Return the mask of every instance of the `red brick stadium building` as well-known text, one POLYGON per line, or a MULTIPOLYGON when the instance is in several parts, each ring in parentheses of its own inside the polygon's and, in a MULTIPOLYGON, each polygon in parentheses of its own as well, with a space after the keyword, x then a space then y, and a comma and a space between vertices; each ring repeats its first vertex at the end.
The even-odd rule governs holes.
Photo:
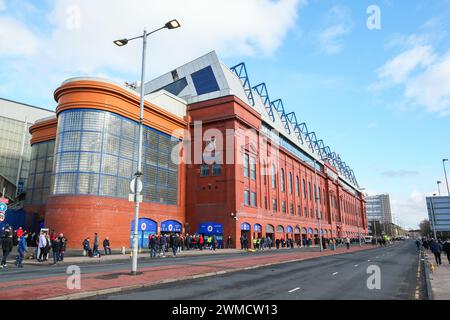
MULTIPOLYGON (((298 123, 294 113, 287 113, 281 100, 271 101, 264 83, 251 87, 244 63, 229 69, 212 52, 145 84, 145 121, 143 159, 143 195, 139 224, 140 246, 146 246, 149 233, 168 232, 216 234, 220 242, 231 235, 235 246, 243 232, 249 237, 268 236, 274 238, 317 239, 320 233, 325 238, 355 238, 368 232, 364 198, 352 170, 303 123, 298 123)), ((134 90, 105 80, 93 78, 74 78, 66 81, 55 91, 56 117, 40 120, 32 126, 32 152, 26 210, 29 214, 28 225, 39 222, 46 227, 65 234, 69 240, 69 247, 78 248, 85 237, 98 233, 101 238, 109 236, 114 247, 129 246, 135 206, 129 200, 129 185, 136 169, 139 109, 139 94, 134 90)))

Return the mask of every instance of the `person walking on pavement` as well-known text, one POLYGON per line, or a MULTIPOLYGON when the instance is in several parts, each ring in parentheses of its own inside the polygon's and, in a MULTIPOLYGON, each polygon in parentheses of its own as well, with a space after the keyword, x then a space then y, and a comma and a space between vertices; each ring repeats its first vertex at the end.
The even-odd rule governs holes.
POLYGON ((444 248, 442 248, 445 253, 446 253, 447 257, 447 258, 450 264, 450 239, 447 239, 442 246, 444 248))
POLYGON ((64 237, 63 233, 60 233, 58 240, 60 245, 59 246, 59 252, 58 261, 63 261, 64 259, 64 255, 66 250, 67 242, 67 238, 64 237))
POLYGON ((40 253, 38 259, 39 262, 42 262, 47 260, 47 254, 46 249, 48 245, 47 236, 47 235, 48 234, 44 233, 39 236, 39 247, 40 253))
POLYGON ((350 240, 348 236, 345 241, 347 249, 348 251, 350 248, 350 240))
POLYGON ((227 249, 230 249, 231 248, 232 240, 231 235, 229 235, 227 239, 227 249))
POLYGON ((111 255, 111 250, 110 243, 108 235, 103 241, 103 246, 105 254, 106 255, 111 255))
POLYGON ((165 252, 166 248, 167 240, 165 236, 166 235, 160 235, 160 255, 161 257, 165 257, 165 252))
POLYGON ((204 238, 202 234, 200 234, 199 239, 199 247, 201 251, 203 250, 204 242, 204 238))
POLYGON ((435 256, 436 263, 437 265, 441 265, 442 264, 441 257, 442 247, 440 243, 435 240, 432 240, 431 243, 430 248, 432 252, 435 256))
POLYGON ((99 243, 98 234, 96 233, 94 233, 93 251, 93 256, 95 257, 99 257, 100 259, 101 255, 100 252, 98 250, 99 243))
POLYGON ((212 250, 215 251, 216 249, 216 244, 217 240, 215 235, 213 235, 212 238, 212 250))
POLYGON ((420 251, 421 245, 421 241, 418 239, 416 239, 417 252, 418 251, 420 251))
POLYGON ((18 255, 17 255, 15 264, 20 268, 23 268, 23 264, 22 263, 25 255, 25 251, 26 253, 28 249, 27 244, 27 239, 28 235, 25 231, 19 239, 18 250, 18 255))
POLYGON ((9 231, 5 231, 3 240, 2 241, 2 248, 3 254, 0 266, 2 268, 6 267, 6 261, 9 255, 13 248, 13 241, 12 236, 9 231))
POLYGON ((60 242, 58 238, 53 238, 55 239, 51 240, 51 245, 53 256, 53 265, 56 265, 59 259, 60 251, 60 242))
POLYGON ((173 255, 175 258, 178 250, 179 245, 180 247, 180 239, 177 233, 173 238, 172 242, 173 240, 172 247, 173 255))
POLYGON ((150 257, 151 258, 156 258, 156 248, 157 242, 156 244, 157 239, 155 235, 150 235, 149 241, 150 257))

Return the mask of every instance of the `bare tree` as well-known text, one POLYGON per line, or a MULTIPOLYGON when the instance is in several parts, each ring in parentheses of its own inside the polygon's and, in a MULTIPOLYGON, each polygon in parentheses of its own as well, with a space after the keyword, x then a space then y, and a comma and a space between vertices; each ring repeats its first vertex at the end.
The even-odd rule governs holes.
POLYGON ((431 231, 430 224, 429 220, 425 219, 421 221, 419 225, 420 228, 420 232, 421 236, 429 236, 431 231))

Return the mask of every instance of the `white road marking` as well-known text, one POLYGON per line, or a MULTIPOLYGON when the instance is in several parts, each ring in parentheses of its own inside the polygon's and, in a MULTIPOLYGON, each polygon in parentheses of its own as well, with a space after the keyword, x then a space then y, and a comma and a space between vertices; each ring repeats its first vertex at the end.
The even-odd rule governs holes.
POLYGON ((300 289, 299 287, 293 289, 287 292, 291 293, 294 292, 300 289))
POLYGON ((360 265, 357 264, 355 265, 354 266, 354 267, 358 267, 360 265))
POLYGON ((336 272, 332 274, 334 276, 338 274, 338 272, 336 272))
POLYGON ((369 263, 371 260, 368 260, 369 263))

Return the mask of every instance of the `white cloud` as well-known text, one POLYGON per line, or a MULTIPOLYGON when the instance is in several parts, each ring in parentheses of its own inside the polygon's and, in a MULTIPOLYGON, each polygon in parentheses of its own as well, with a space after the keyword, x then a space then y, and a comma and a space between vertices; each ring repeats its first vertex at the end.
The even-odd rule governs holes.
POLYGON ((423 38, 417 37, 411 38, 411 43, 416 45, 404 51, 388 61, 377 71, 378 77, 378 81, 370 85, 369 89, 373 91, 379 91, 396 86, 400 86, 404 88, 404 101, 407 106, 419 106, 430 112, 438 113, 443 116, 450 115, 450 49, 445 55, 440 55, 435 52, 432 46, 423 44, 423 38))
POLYGON ((422 220, 427 218, 427 212, 425 199, 425 195, 415 190, 407 196, 401 195, 391 195, 391 210, 392 214, 400 220, 405 227, 417 229, 419 224, 422 220))
MULTIPOLYGON (((45 33, 41 29, 33 35, 23 24, 12 18, 3 18, 3 28, 0 24, 0 39, 10 40, 10 48, 0 47, 0 54, 7 52, 25 56, 18 65, 12 65, 7 61, 3 61, 12 72, 25 71, 19 78, 27 79, 29 91, 35 83, 38 87, 44 79, 47 83, 47 93, 50 97, 52 92, 65 78, 75 75, 105 74, 116 77, 123 77, 132 82, 138 78, 140 61, 141 43, 137 40, 122 48, 115 46, 112 41, 120 38, 136 36, 142 33, 144 26, 149 31, 162 25, 172 18, 177 18, 183 27, 175 30, 164 30, 149 37, 148 60, 148 78, 155 76, 212 50, 217 50, 222 57, 237 57, 261 55, 270 56, 280 47, 286 34, 296 23, 299 6, 306 4, 306 0, 230 0, 226 1, 198 0, 157 0, 153 1, 141 0, 128 1, 116 0, 49 0, 52 9, 44 19, 48 20, 42 25, 50 25, 50 29, 45 33), (14 42, 9 35, 14 32, 14 42)), ((11 79, 0 78, 6 82, 17 79, 14 75, 11 79)), ((5 70, 0 70, 0 74, 6 74, 5 70)))
POLYGON ((405 94, 407 98, 414 100, 417 104, 425 106, 428 111, 440 113, 442 116, 450 115, 450 50, 446 55, 437 62, 429 67, 421 74, 413 78, 407 82, 406 87, 405 94))
POLYGON ((351 18, 350 11, 347 7, 340 5, 336 5, 331 8, 327 13, 325 19, 325 26, 323 30, 318 33, 317 38, 318 38, 319 50, 324 53, 332 55, 340 53, 343 49, 343 38, 346 34, 350 32, 353 27, 353 23, 351 18))
MULTIPOLYGON (((6 16, 0 16, 0 56, 30 56, 36 53, 37 49, 38 41, 36 37, 24 24, 17 20, 13 18, 6 16)), ((0 9, 1 7, 1 1, 0 3, 0 9)))
POLYGON ((418 66, 425 67, 431 64, 436 58, 436 57, 431 46, 419 46, 411 49, 400 54, 394 58, 388 61, 384 66, 380 68, 378 74, 379 78, 383 81, 391 82, 394 84, 398 84, 404 82, 408 77, 418 66))

